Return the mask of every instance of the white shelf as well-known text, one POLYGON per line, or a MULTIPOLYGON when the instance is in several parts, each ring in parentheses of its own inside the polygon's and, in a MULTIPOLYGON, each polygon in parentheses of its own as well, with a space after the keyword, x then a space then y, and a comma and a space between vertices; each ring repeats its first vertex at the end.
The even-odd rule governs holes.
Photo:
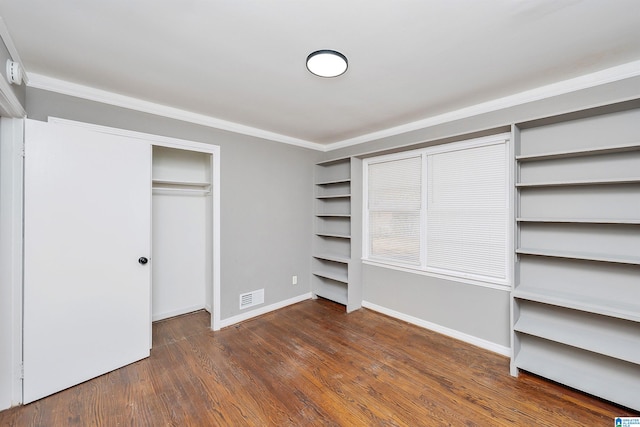
POLYGON ((338 179, 326 181, 317 182, 316 185, 324 186, 327 185, 340 184, 344 183, 348 183, 352 180, 349 178, 341 178, 343 179, 338 179))
POLYGON ((519 287, 512 291, 512 296, 516 298, 536 302, 598 314, 636 322, 640 322, 640 301, 616 301, 582 295, 564 293, 546 289, 530 288, 523 288, 519 287))
POLYGON ((548 160, 575 157, 591 156, 596 155, 608 154, 640 150, 640 141, 630 144, 625 144, 607 147, 597 148, 590 148, 571 150, 544 153, 528 155, 522 155, 516 156, 516 160, 523 162, 527 161, 548 160))
POLYGON ((154 179, 152 182, 152 189, 154 193, 167 193, 171 192, 187 194, 202 195, 208 195, 211 191, 211 183, 207 182, 180 181, 168 180, 158 180, 154 179))
POLYGON ((544 187, 573 186, 602 185, 614 185, 629 184, 640 183, 640 177, 629 177, 627 178, 604 179, 584 180, 577 180, 573 181, 569 180, 565 181, 555 181, 532 183, 517 183, 515 187, 521 188, 544 187))
POLYGON ((154 184, 158 184, 163 185, 161 184, 174 185, 197 186, 207 186, 212 184, 210 182, 200 181, 191 181, 173 180, 153 179, 152 182, 154 184))
POLYGON ((346 264, 350 261, 350 258, 342 256, 327 254, 320 254, 316 255, 313 255, 314 258, 323 260, 336 262, 346 264))
POLYGON ((165 180, 153 179, 152 182, 153 186, 160 185, 170 185, 174 186, 193 187, 207 187, 212 184, 209 182, 201 182, 187 181, 165 180))
POLYGON ((318 213, 314 216, 319 217, 338 218, 349 218, 352 216, 349 214, 341 214, 323 213, 318 213))
POLYGON ((520 317, 513 329, 518 332, 524 333, 608 356, 629 362, 640 364, 640 335, 637 330, 640 325, 631 324, 624 320, 613 320, 609 317, 605 317, 572 310, 562 310, 552 309, 546 305, 531 303, 521 306, 520 317))
POLYGON ((315 295, 324 298, 334 301, 340 304, 347 305, 348 300, 347 289, 343 285, 343 289, 338 289, 334 287, 322 286, 315 289, 315 295))
POLYGON ((521 337, 521 350, 515 358, 515 363, 517 367, 589 393, 631 408, 640 409, 640 366, 587 351, 525 335, 521 337))
POLYGON ((337 164, 342 163, 346 163, 351 159, 349 158, 336 158, 338 159, 334 159, 326 160, 316 163, 317 166, 328 166, 337 164))
POLYGON ((315 233, 318 236, 325 237, 338 238, 345 239, 349 239, 352 237, 349 235, 340 234, 332 233, 324 233, 319 232, 315 233))
POLYGON ((640 224, 640 219, 615 219, 595 218, 591 219, 587 218, 524 218, 520 217, 515 219, 518 222, 528 222, 551 223, 566 223, 603 224, 612 224, 635 225, 640 224))
POLYGON ((333 199, 346 198, 350 198, 351 196, 351 194, 339 194, 337 195, 324 195, 316 196, 316 199, 333 199))
POLYGON ((330 272, 314 271, 313 274, 317 276, 346 284, 348 284, 348 278, 346 273, 342 274, 330 272))
POLYGON ((564 258, 594 261, 608 262, 624 264, 640 265, 640 256, 628 256, 582 252, 572 251, 565 251, 525 248, 520 248, 515 250, 516 254, 564 258))

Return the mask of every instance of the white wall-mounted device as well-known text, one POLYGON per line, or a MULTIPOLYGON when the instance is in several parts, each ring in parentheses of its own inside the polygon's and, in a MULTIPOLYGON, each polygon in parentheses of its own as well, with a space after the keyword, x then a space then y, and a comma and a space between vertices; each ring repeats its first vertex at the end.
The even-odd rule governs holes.
POLYGON ((8 59, 6 65, 6 71, 7 79, 10 84, 15 84, 19 85, 22 84, 22 79, 23 77, 22 72, 22 68, 20 63, 8 59))

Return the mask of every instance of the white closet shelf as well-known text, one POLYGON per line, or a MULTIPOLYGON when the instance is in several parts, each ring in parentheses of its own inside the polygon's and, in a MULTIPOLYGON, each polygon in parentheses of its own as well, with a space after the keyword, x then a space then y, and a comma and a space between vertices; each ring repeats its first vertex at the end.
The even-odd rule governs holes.
POLYGON ((567 308, 636 322, 640 322, 640 304, 635 301, 614 301, 599 297, 564 293, 546 289, 519 287, 512 291, 512 296, 515 298, 567 308))
POLYGON ((624 264, 640 265, 640 256, 630 256, 610 254, 602 253, 604 254, 595 253, 572 251, 550 250, 545 249, 523 248, 515 250, 516 254, 552 257, 575 259, 591 261, 596 261, 617 263, 624 264))
POLYGON ((314 258, 323 260, 336 262, 346 264, 350 261, 349 257, 335 255, 327 254, 316 254, 318 255, 313 255, 314 258))
POLYGON ((528 312, 523 308, 520 318, 514 326, 515 331, 523 333, 586 350, 633 363, 640 364, 640 354, 637 350, 640 345, 640 337, 635 330, 631 331, 627 330, 621 331, 617 329, 594 325, 588 325, 577 316, 572 318, 549 315, 545 315, 541 313, 528 312))
POLYGON ((523 162, 528 161, 545 160, 549 160, 574 157, 581 157, 624 152, 640 150, 640 141, 629 144, 624 144, 607 147, 593 148, 589 148, 542 153, 537 154, 523 155, 516 156, 516 160, 523 162))
POLYGON ((202 195, 208 195, 211 191, 211 183, 207 182, 180 181, 166 180, 154 180, 152 182, 152 188, 153 192, 167 193, 169 192, 185 194, 202 195))
POLYGON ((555 181, 531 183, 517 183, 515 186, 521 188, 536 187, 571 186, 605 185, 610 185, 629 184, 640 183, 640 177, 629 177, 625 178, 602 179, 582 180, 577 180, 555 181))
POLYGON ((349 214, 343 214, 325 213, 318 213, 314 216, 319 217, 338 218, 349 218, 352 216, 349 214))
POLYGON ((624 219, 602 218, 592 218, 594 219, 586 218, 546 218, 538 217, 526 218, 520 217, 515 219, 518 222, 529 222, 552 223, 574 223, 597 224, 625 224, 629 225, 640 224, 640 219, 624 219))

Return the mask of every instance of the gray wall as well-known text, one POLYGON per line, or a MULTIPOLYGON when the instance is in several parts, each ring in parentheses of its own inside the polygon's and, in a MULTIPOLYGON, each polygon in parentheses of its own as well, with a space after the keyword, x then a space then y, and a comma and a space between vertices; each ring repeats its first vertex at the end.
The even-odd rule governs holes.
POLYGON ((26 102, 28 118, 44 121, 51 116, 159 135, 219 145, 221 150, 221 319, 240 314, 238 294, 262 288, 265 288, 265 305, 272 304, 310 292, 310 260, 312 229, 313 165, 321 155, 316 151, 206 127, 28 87, 26 102), (291 285, 291 275, 298 275, 298 286, 291 285))
MULTIPOLYGON (((510 347, 509 293, 504 291, 368 265, 362 265, 363 289, 363 299, 368 302, 441 326, 505 347, 510 347)), ((402 134, 331 151, 324 155, 325 160, 350 156, 363 157, 444 143, 481 135, 508 131, 513 124, 632 99, 640 98, 640 76, 571 93, 446 123, 402 134)), ((352 194, 357 195, 363 192, 361 179, 352 179, 352 194)), ((361 221, 356 220, 354 226, 360 226, 361 221)))
POLYGON ((508 347, 510 338, 509 319, 509 292, 505 291, 417 274, 370 265, 363 265, 364 300, 413 317, 500 345, 508 347))

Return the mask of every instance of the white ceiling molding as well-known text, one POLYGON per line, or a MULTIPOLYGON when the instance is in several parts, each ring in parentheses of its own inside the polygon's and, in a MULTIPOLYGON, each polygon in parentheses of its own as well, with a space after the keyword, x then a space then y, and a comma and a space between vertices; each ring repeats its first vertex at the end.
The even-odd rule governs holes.
POLYGON ((263 130, 183 110, 69 82, 30 72, 29 86, 41 89, 166 117, 206 126, 320 151, 326 152, 433 126, 528 103, 634 77, 640 76, 640 60, 629 63, 511 95, 398 126, 325 145, 263 130))
POLYGON ((524 104, 597 86, 639 76, 640 72, 640 60, 621 65, 578 77, 558 82, 497 99, 413 122, 333 143, 326 146, 326 151, 330 151, 405 133, 449 122, 524 104))
POLYGON ((18 99, 13 92, 8 82, 4 78, 0 76, 0 113, 7 117, 18 118, 25 117, 26 113, 23 107, 18 99))
POLYGON ((45 90, 98 102, 174 119, 223 130, 297 146, 326 152, 325 146, 320 144, 268 131, 192 112, 106 91, 57 79, 34 73, 29 73, 29 87, 45 90))

